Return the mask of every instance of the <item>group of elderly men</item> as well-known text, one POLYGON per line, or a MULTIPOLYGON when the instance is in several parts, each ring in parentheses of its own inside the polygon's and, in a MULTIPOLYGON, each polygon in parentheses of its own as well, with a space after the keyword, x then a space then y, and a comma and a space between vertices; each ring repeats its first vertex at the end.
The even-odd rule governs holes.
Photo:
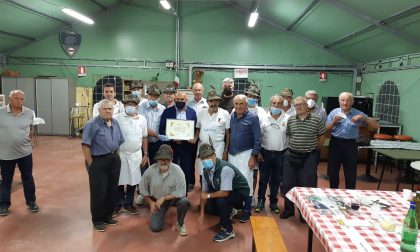
MULTIPOLYGON (((115 88, 113 84, 104 84, 104 99, 94 106, 94 117, 85 126, 83 131, 82 148, 89 176, 91 216, 94 228, 99 231, 105 231, 108 225, 117 225, 118 221, 113 218, 123 211, 134 215, 139 213, 134 204, 134 194, 138 185, 140 195, 148 205, 151 213, 150 230, 157 232, 164 228, 164 218, 170 206, 177 206, 177 230, 182 237, 188 234, 184 221, 189 205, 187 194, 190 185, 194 185, 196 156, 200 160, 197 164, 200 176, 201 190, 199 223, 204 222, 205 213, 219 215, 220 232, 214 236, 213 241, 222 242, 234 237, 231 219, 241 211, 240 222, 249 222, 255 189, 258 181, 257 201, 255 205, 255 212, 261 212, 265 206, 266 192, 269 185, 269 207, 273 213, 281 213, 276 200, 280 189, 283 195, 296 186, 317 187, 317 166, 319 162, 319 150, 323 143, 326 130, 331 131, 328 166, 331 188, 338 188, 340 167, 343 163, 346 188, 355 189, 357 152, 356 141, 360 124, 378 127, 377 122, 352 107, 353 95, 345 91, 339 95, 340 108, 335 109, 327 116, 325 110, 316 104, 318 96, 316 92, 311 90, 293 100, 293 90, 286 88, 278 95, 271 96, 268 113, 258 105, 261 89, 252 83, 243 94, 234 95, 234 81, 228 77, 223 80, 221 97, 214 89, 208 92, 207 99, 203 98, 204 89, 202 83, 195 83, 192 89, 194 97, 189 101, 187 95, 168 85, 164 91, 166 107, 158 102, 162 91, 154 84, 147 89, 147 99, 142 98, 143 83, 137 81, 131 86, 132 92, 121 103, 115 99, 115 88), (190 120, 194 122, 195 131, 192 140, 169 139, 166 133, 167 119, 190 120)), ((11 148, 0 148, 1 175, 0 216, 7 216, 10 205, 10 188, 15 164, 21 169, 25 193, 29 211, 35 212, 39 209, 35 202, 35 187, 32 176, 32 167, 28 130, 17 136, 6 136, 18 122, 30 129, 33 113, 23 106, 24 93, 20 91, 13 91, 9 98, 9 105, 0 109, 0 144, 11 148), (12 141, 2 141, 13 137, 12 141)), ((284 219, 294 216, 294 204, 285 197, 284 211, 279 216, 284 219)))

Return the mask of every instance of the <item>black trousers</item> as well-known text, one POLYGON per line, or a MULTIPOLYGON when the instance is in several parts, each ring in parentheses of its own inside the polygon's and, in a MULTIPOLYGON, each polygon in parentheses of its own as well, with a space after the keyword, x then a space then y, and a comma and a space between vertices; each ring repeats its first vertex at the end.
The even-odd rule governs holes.
POLYGON ((328 168, 330 179, 330 188, 339 188, 339 172, 342 163, 343 165, 345 180, 345 189, 356 189, 357 165, 358 151, 355 139, 342 139, 331 136, 329 147, 328 164, 328 168))
POLYGON ((242 209, 244 202, 247 197, 238 191, 231 191, 228 197, 224 198, 212 198, 207 200, 205 207, 205 212, 212 215, 218 215, 220 218, 220 224, 222 228, 225 228, 228 232, 232 232, 233 229, 232 224, 230 217, 231 211, 232 211, 232 207, 238 209, 242 209))
POLYGON ((192 183, 193 181, 191 176, 192 174, 191 170, 195 171, 194 170, 195 166, 194 166, 196 155, 195 156, 196 150, 196 149, 195 145, 191 144, 186 141, 182 141, 179 144, 174 142, 170 143, 173 150, 173 162, 179 165, 183 171, 185 176, 186 184, 186 190, 188 193, 188 185, 192 183))
POLYGON ((260 174, 258 194, 258 200, 265 202, 265 196, 268 183, 270 186, 270 205, 277 204, 277 197, 280 186, 282 180, 284 161, 284 155, 285 151, 269 151, 261 148, 261 154, 264 161, 259 163, 259 170, 260 174))
POLYGON ((121 161, 118 154, 111 154, 98 157, 93 157, 93 161, 88 169, 90 189, 90 202, 92 221, 94 224, 103 222, 112 218, 112 214, 114 210, 114 205, 118 198, 118 185, 121 165, 121 161))
MULTIPOLYGON (((305 156, 302 156, 300 162, 295 162, 291 159, 291 155, 290 150, 287 150, 285 156, 285 160, 283 172, 283 187, 285 194, 294 187, 298 186, 305 187, 317 187, 317 167, 319 155, 317 150, 312 151, 305 156)), ((286 197, 284 198, 285 206, 285 210, 290 212, 294 212, 294 204, 286 197)))
POLYGON ((0 164, 1 170, 2 181, 0 184, 0 206, 4 207, 9 208, 11 204, 11 188, 16 164, 20 170, 26 204, 28 205, 36 201, 35 190, 35 186, 34 179, 32 173, 33 168, 33 164, 32 153, 26 156, 18 159, 12 160, 0 160, 0 164))
POLYGON ((115 205, 117 208, 118 206, 125 207, 129 207, 134 205, 134 196, 137 185, 119 185, 118 188, 118 199, 116 204, 115 205))

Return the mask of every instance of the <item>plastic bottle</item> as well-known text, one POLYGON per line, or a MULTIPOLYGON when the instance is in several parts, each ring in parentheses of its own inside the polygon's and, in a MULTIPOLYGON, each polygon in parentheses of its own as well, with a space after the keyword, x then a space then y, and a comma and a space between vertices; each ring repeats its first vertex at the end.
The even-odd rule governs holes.
POLYGON ((418 225, 420 225, 420 186, 417 186, 416 190, 416 194, 414 198, 414 199, 416 206, 416 212, 418 225))
POLYGON ((410 252, 415 252, 416 250, 416 246, 418 231, 418 226, 416 212, 416 206, 414 201, 411 201, 409 210, 403 224, 401 239, 401 243, 400 245, 401 251, 410 252))

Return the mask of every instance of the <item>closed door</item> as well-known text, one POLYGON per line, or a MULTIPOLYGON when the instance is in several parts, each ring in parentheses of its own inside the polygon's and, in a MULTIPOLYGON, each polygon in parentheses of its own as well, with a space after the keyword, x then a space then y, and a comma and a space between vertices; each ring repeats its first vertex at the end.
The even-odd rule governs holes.
POLYGON ((53 129, 52 133, 60 135, 70 135, 70 116, 68 84, 68 79, 52 79, 52 85, 51 83, 52 93, 52 111, 53 125, 53 129))
POLYGON ((52 81, 49 79, 36 79, 36 87, 37 101, 36 99, 37 105, 37 117, 43 118, 46 123, 42 125, 38 125, 38 134, 53 134, 53 128, 52 105, 52 81))

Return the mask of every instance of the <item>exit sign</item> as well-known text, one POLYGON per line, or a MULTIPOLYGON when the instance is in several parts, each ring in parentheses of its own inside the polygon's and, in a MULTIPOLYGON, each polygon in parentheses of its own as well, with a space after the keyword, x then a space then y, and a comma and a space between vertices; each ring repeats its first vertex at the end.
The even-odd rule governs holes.
POLYGON ((322 82, 326 82, 327 80, 327 72, 320 72, 319 75, 319 81, 322 82))

